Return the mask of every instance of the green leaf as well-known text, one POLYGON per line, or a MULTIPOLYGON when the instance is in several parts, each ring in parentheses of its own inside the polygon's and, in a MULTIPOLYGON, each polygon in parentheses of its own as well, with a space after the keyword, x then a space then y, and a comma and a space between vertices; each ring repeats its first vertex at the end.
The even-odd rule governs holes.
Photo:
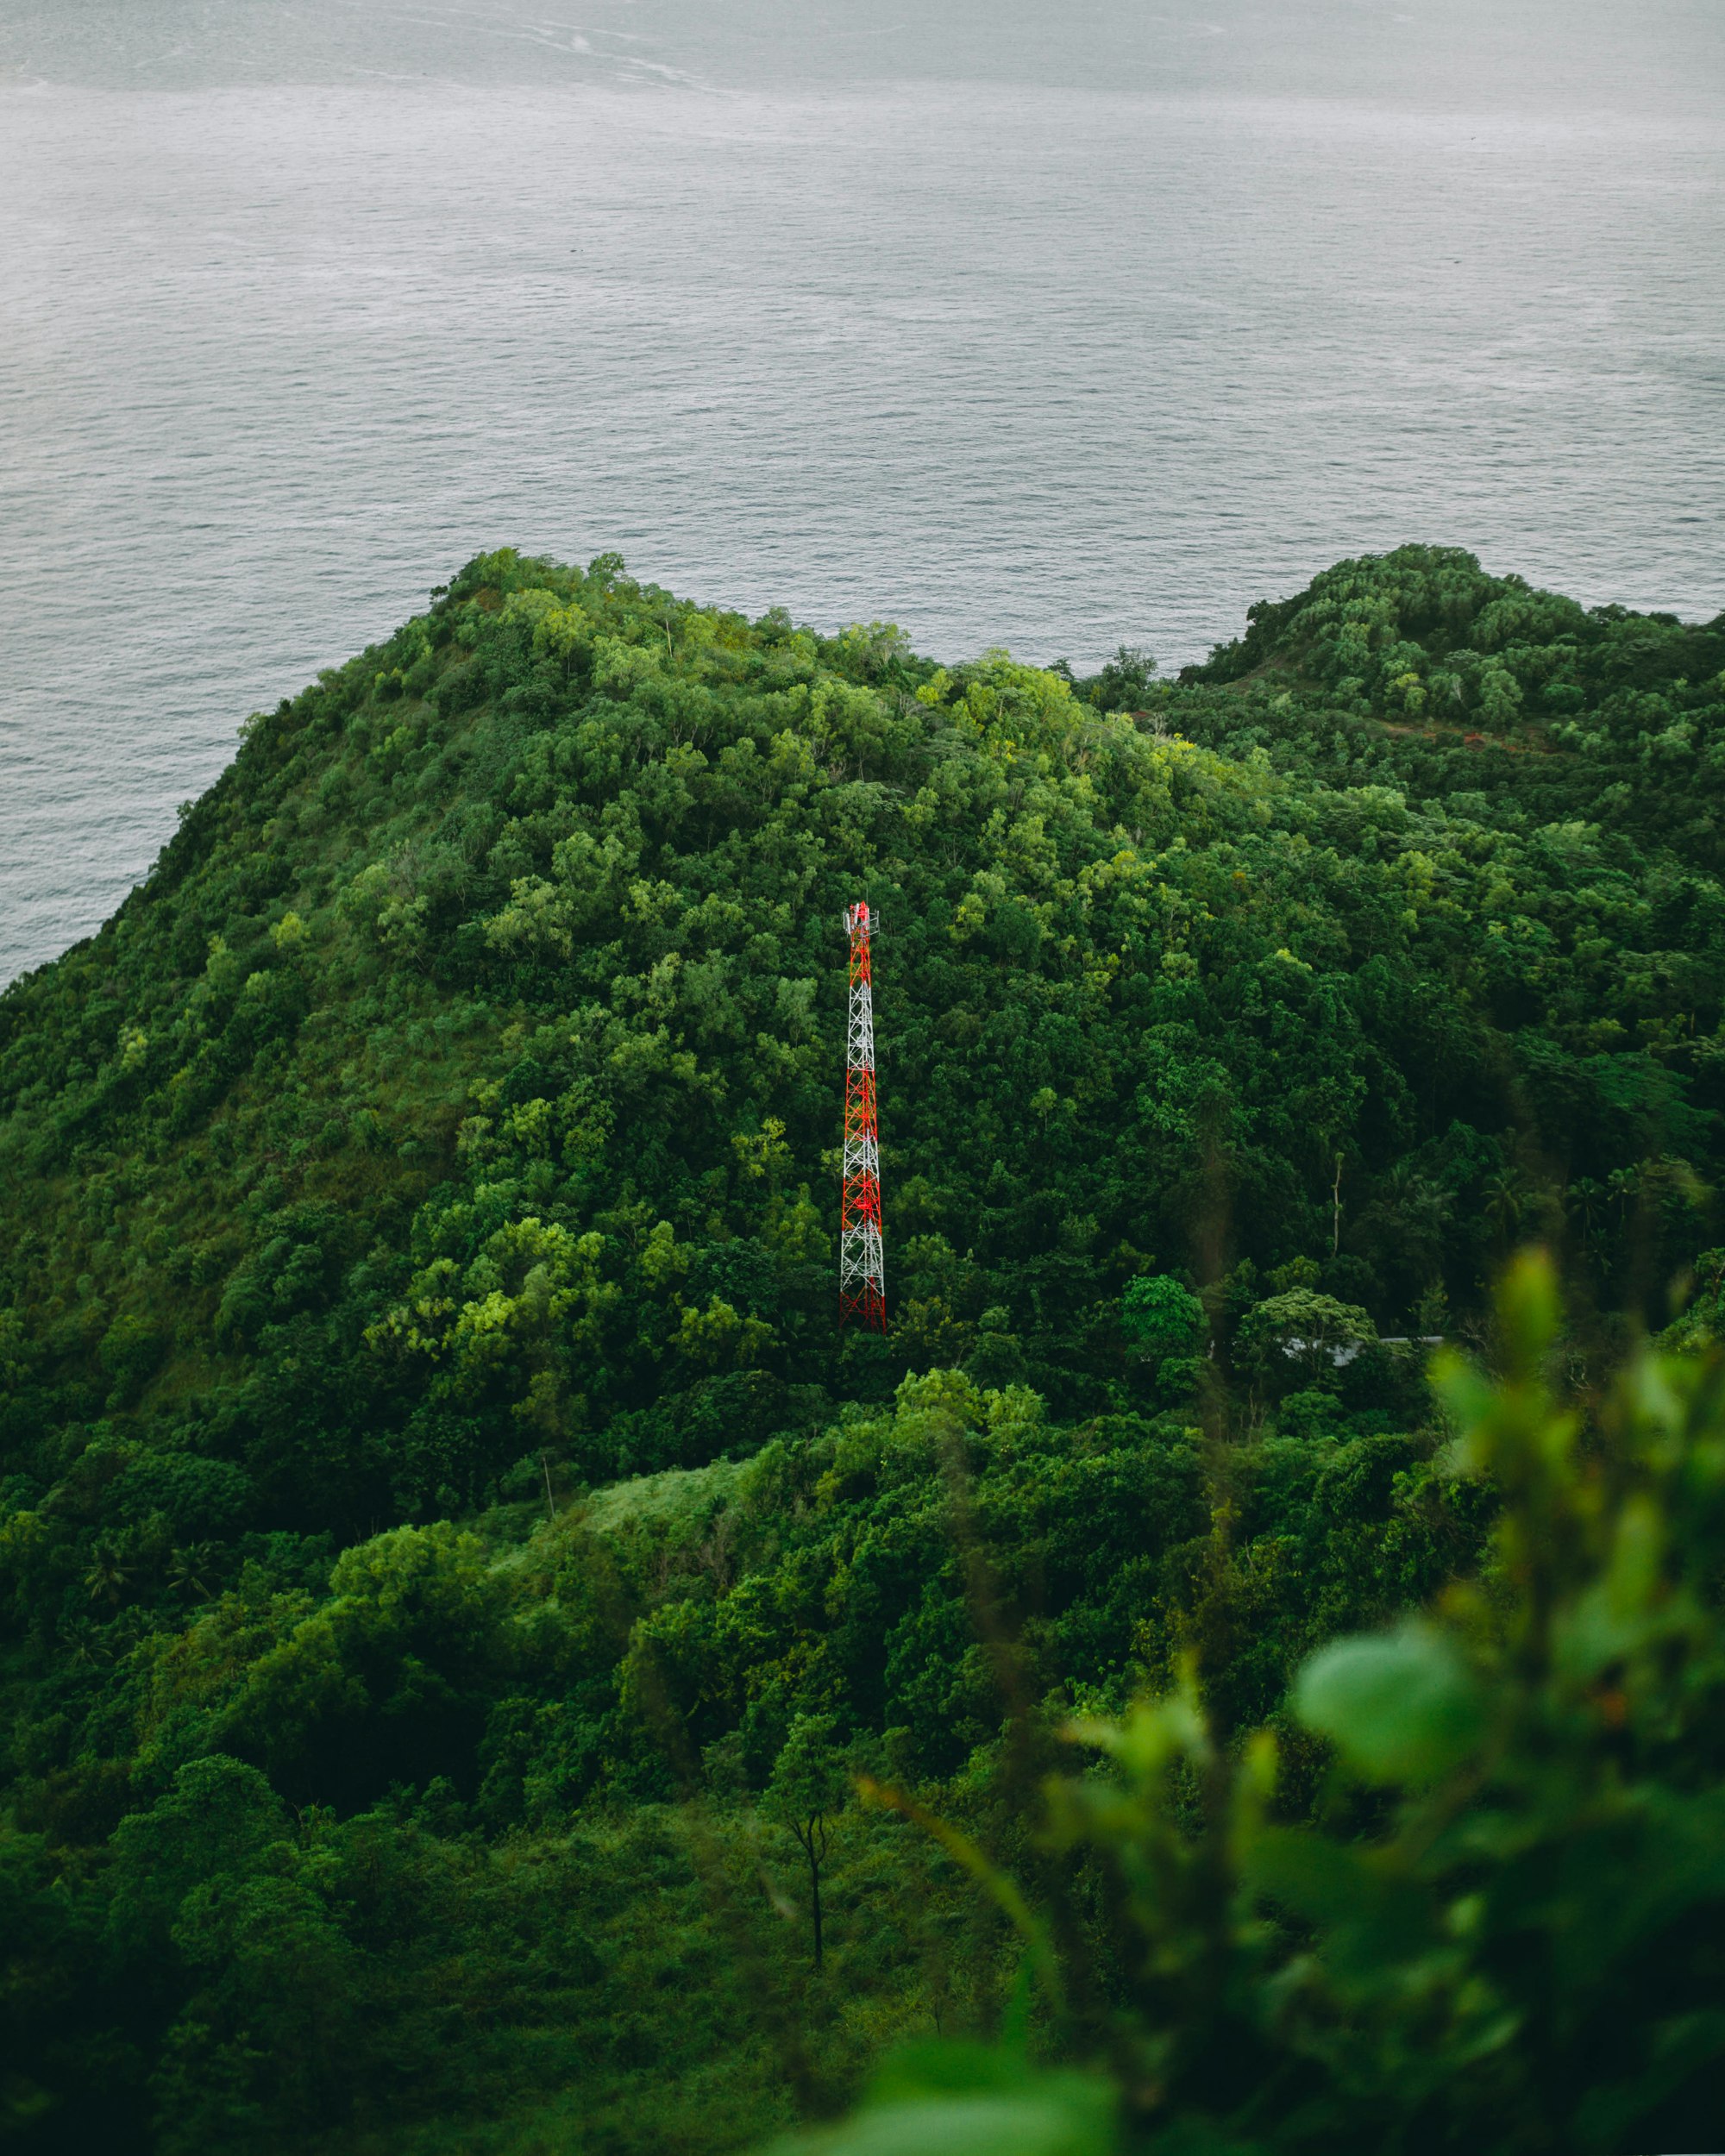
POLYGON ((1308 1728, 1332 1739, 1346 1764, 1368 1780, 1382 1783, 1430 1781, 1454 1767, 1479 1742, 1484 1715, 1477 1685, 1454 1648, 1442 1636, 1424 1625, 1410 1625, 1387 1637, 1358 1637, 1341 1641, 1314 1656, 1302 1670, 1293 1694, 1294 1710, 1308 1728))
POLYGON ((1009 2049, 973 2043, 938 2041, 912 2046, 885 2064, 866 2107, 835 2128, 778 2143, 769 2156, 1109 2156, 1117 2146, 1115 2093, 1105 2080, 1077 2071, 1039 2072, 1009 2049))

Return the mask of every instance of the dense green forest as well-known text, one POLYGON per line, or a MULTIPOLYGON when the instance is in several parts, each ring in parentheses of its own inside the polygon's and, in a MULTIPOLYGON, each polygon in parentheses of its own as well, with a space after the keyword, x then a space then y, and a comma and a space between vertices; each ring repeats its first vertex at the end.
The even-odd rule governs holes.
POLYGON ((29 2151, 530 2152, 1000 2150, 1002 2156, 1702 2148, 1725 2100, 1725 1394, 1714 1338, 1725 1331, 1725 624, 1589 609, 1414 546, 1333 568, 1176 681, 1128 647, 1094 678, 988 655, 938 667, 881 624, 832 636, 683 603, 603 555, 582 573, 505 551, 474 561, 417 620, 243 730, 239 753, 106 928, 0 998, 0 2129, 29 2151), (847 901, 874 906, 890 1330, 838 1332, 835 1270, 847 901))

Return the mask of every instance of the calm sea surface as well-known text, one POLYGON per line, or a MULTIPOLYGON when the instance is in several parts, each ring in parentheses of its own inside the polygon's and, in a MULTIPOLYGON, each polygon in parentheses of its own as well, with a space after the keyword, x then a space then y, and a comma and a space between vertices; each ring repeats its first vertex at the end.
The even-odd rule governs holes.
POLYGON ((0 980, 52 956, 106 916, 230 753, 238 722, 391 629, 475 550, 507 542, 577 560, 616 547, 638 574, 752 612, 780 602, 816 625, 890 617, 944 657, 1003 642, 1027 658, 1094 662, 1123 640, 1186 661, 1336 557, 1413 537, 1455 543, 1581 597, 1710 616, 1725 601, 1725 9, 1714 0, 1440 0, 1020 6, 1013 0, 634 0, 554 18, 515 3, 377 5, 364 0, 0 0, 0 980))

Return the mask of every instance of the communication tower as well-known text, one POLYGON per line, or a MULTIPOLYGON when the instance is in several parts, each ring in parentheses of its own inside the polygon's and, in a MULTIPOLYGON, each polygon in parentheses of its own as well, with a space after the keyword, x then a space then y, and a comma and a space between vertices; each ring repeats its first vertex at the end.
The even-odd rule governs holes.
POLYGON ((850 982, 840 1247, 840 1327, 856 1319, 870 1330, 885 1331, 884 1268, 872 1001, 872 941, 877 925, 866 901, 845 908, 844 924, 850 938, 850 982))

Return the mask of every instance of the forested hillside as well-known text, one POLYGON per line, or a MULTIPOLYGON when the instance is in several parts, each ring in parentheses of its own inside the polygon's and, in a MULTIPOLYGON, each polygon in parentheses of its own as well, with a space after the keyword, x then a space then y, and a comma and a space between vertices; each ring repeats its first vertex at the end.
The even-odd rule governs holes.
MULTIPOLYGON (((1703 1964, 1725 1883, 1700 1708, 1716 1690, 1718 1188, 1725 1151, 1725 626, 1580 608, 1450 552, 1412 548, 1333 569, 1176 682, 1129 649, 1093 680, 989 655, 940 667, 878 624, 831 638, 681 602, 602 557, 582 573, 505 552, 478 559, 398 634, 246 727, 238 755, 106 929, 0 997, 0 1590, 4 1602, 0 2111, 28 2148, 731 2150, 842 2111, 900 2045, 946 2040, 881 2084, 871 2149, 963 2084, 1015 2149, 1372 2148, 1643 2147, 1623 2134, 1695 2131, 1723 2043, 1703 1964), (1644 2018, 1616 2028, 1608 1987, 1527 2038, 1527 1958, 1490 1969, 1408 1914, 1486 1861, 1444 1839, 1509 1774, 1533 1872, 1574 1825, 1531 1764, 1544 1756, 1574 1796, 1648 1786, 1690 1854, 1648 1917, 1644 2018), (883 920, 875 956, 890 1332, 838 1335, 835 1272, 846 901, 883 920), (1361 1834, 1406 1893, 1322 2001, 1307 1969, 1361 1834), (1378 1678, 1314 1652, 1445 1595, 1435 1629, 1389 1633, 1378 1678), (1038 1794, 1077 1715, 1124 1768, 1038 1794), (1426 1374, 1437 1335, 1502 1365, 1501 1392, 1426 1374), (1568 1314, 1527 1269, 1502 1313, 1494 1283, 1527 1243, 1552 1251, 1568 1314), (1563 2112, 1553 2062, 1593 2058, 1616 2093, 1563 2112), (1396 2046, 1444 2065, 1401 2115, 1396 2046), (1386 1752, 1386 1699, 1431 1713, 1386 1752), (1635 1363, 1639 1337, 1677 1320, 1666 1360, 1635 1363)), ((1609 1897, 1643 1856, 1595 1807, 1591 1890, 1609 1897)))

